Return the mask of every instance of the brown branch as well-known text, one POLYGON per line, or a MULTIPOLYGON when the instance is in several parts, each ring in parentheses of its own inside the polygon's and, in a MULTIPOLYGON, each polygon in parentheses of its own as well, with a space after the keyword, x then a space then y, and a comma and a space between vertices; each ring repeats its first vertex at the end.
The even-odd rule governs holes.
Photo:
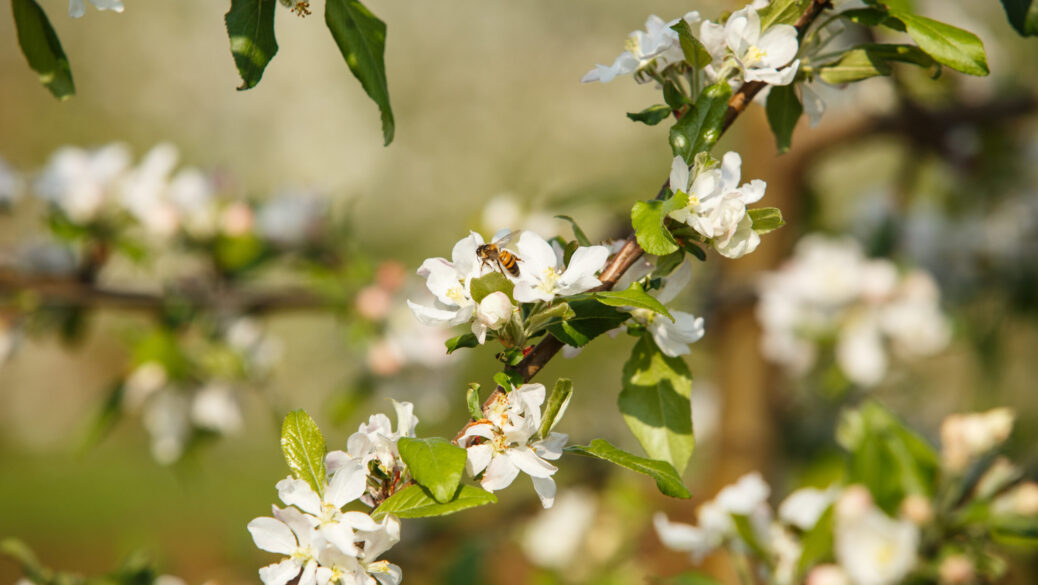
POLYGON ((71 276, 58 276, 26 274, 14 270, 0 268, 0 294, 34 295, 44 303, 58 303, 70 306, 103 308, 159 314, 174 303, 185 304, 194 308, 214 309, 246 314, 259 314, 277 311, 327 309, 333 306, 333 302, 304 289, 291 288, 261 291, 248 291, 237 289, 215 290, 192 287, 183 287, 159 293, 109 288, 71 276))
MULTIPOLYGON (((643 253, 632 232, 628 235, 622 249, 605 265, 599 279, 603 282, 595 291, 610 290, 621 276, 632 266, 643 253)), ((530 381, 565 345, 549 333, 512 371, 521 375, 524 381, 530 381)), ((753 99, 767 84, 761 82, 749 82, 743 84, 730 99, 722 129, 722 135, 746 108, 753 99)), ((801 39, 807 29, 824 10, 831 7, 831 0, 813 0, 794 24, 801 39)), ((666 181, 660 193, 664 193, 667 186, 666 181)))

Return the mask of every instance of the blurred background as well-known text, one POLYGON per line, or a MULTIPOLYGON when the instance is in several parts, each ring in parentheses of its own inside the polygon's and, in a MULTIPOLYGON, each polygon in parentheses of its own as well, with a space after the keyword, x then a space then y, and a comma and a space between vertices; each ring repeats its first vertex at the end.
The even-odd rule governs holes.
MULTIPOLYGON (((651 528, 651 514, 663 509, 675 520, 690 519, 695 505, 747 471, 760 468, 779 495, 805 483, 824 486, 838 475, 839 454, 832 432, 840 407, 876 396, 935 443, 939 422, 950 413, 1010 405, 1019 416, 1010 451, 1034 476, 1038 414, 1035 399, 1038 285, 1038 41, 1022 39, 1011 29, 997 2, 918 2, 921 12, 973 31, 985 42, 992 76, 972 79, 949 71, 935 82, 913 69, 858 84, 846 91, 816 87, 829 106, 817 129, 802 120, 789 152, 778 157, 761 107, 751 108, 714 151, 739 150, 745 177, 767 180, 766 205, 780 207, 789 223, 743 260, 696 262, 692 288, 679 304, 706 319, 707 337, 691 347, 697 451, 685 476, 695 499, 668 502, 648 480, 580 459, 562 460, 556 516, 544 516, 524 480, 501 495, 501 504, 472 514, 406 522, 404 541, 389 554, 410 583, 632 583, 688 568, 688 557, 664 550, 651 528), (834 356, 835 329, 814 336, 811 363, 795 367, 761 350, 760 278, 788 261, 802 235, 815 232, 851 238, 864 256, 890 258, 902 273, 924 269, 938 286, 949 338, 922 357, 892 350, 888 367, 867 385, 852 379, 834 356)), ((222 177, 224 191, 261 200, 286 189, 320 194, 364 268, 349 278, 357 288, 398 267, 409 276, 394 304, 422 286, 411 276, 424 257, 444 256, 469 229, 530 228, 549 236, 570 231, 556 214, 573 215, 594 241, 622 236, 630 204, 653 195, 671 167, 666 125, 648 128, 623 116, 660 101, 655 88, 622 79, 607 85, 578 83, 594 63, 610 63, 650 12, 669 20, 698 7, 707 18, 741 6, 733 2, 622 1, 369 3, 389 27, 386 62, 398 133, 392 146, 382 149, 377 110, 351 76, 322 22, 320 1, 308 19, 277 10, 278 53, 256 88, 241 93, 223 22, 225 1, 128 2, 122 15, 90 9, 82 19, 68 19, 64 0, 42 0, 72 65, 79 94, 65 103, 53 100, 26 65, 7 14, 0 21, 0 157, 27 177, 43 168, 58 147, 125 143, 137 161, 159 142, 177 146, 182 164, 222 177)), ((119 420, 103 438, 82 449, 116 381, 140 363, 130 342, 148 332, 149 319, 125 310, 96 311, 72 344, 53 334, 26 334, 0 371, 0 537, 18 536, 50 567, 87 574, 106 572, 135 550, 149 551, 162 569, 189 582, 255 583, 257 568, 274 560, 255 548, 244 526, 277 499, 273 484, 287 473, 278 446, 279 417, 290 408, 307 408, 337 448, 371 412, 391 412, 390 397, 415 401, 420 434, 452 436, 464 417, 464 390, 468 381, 491 384, 496 348, 480 347, 446 363, 430 358, 412 368, 379 368, 353 311, 331 320, 326 311, 303 309, 262 315, 264 334, 277 340, 278 358, 262 378, 241 395, 242 428, 163 466, 151 456, 147 431, 132 416, 119 420)), ((600 436, 637 452, 614 404, 630 338, 602 339, 573 359, 555 359, 539 378, 546 385, 563 375, 574 380, 574 402, 562 427, 576 443, 600 436)), ((40 214, 20 203, 16 213, 0 216, 0 250, 8 256, 43 230, 40 214)), ((98 277, 100 282, 148 288, 156 276, 126 262, 112 262, 98 277)), ((1033 557, 1013 557, 1010 582, 1031 583, 1038 575, 1033 557)), ((14 565, 0 560, 0 583, 14 582, 19 574, 14 565)), ((276 269, 263 277, 284 284, 301 273, 276 269)), ((717 562, 709 570, 727 579, 728 568, 717 562)))

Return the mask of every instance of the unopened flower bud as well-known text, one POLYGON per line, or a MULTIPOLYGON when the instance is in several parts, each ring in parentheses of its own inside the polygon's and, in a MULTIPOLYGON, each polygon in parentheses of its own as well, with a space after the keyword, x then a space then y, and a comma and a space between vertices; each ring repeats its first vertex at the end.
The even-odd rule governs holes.
POLYGON ((939 580, 942 585, 964 585, 972 581, 975 572, 973 563, 969 558, 961 554, 956 554, 947 557, 942 561, 939 567, 939 580))
POLYGON ((392 292, 400 288, 404 283, 407 276, 407 272, 402 263, 395 261, 385 261, 380 264, 376 270, 375 279, 376 284, 388 292, 392 292))
POLYGON ((996 447, 1007 439, 1012 429, 1014 417, 1013 411, 1007 408, 997 408, 985 413, 977 413, 952 415, 945 419, 941 426, 941 435, 943 462, 947 469, 954 472, 961 472, 976 457, 996 447))
POLYGON ((367 363, 370 370, 375 374, 381 376, 390 376, 398 372, 403 365, 403 361, 398 351, 388 343, 384 341, 372 345, 369 349, 367 355, 367 363))
POLYGON ((370 285, 359 291, 355 300, 355 305, 359 314, 369 320, 381 320, 387 315, 391 307, 392 301, 389 294, 384 288, 374 285, 370 285))
POLYGON ((806 585, 850 585, 850 581, 842 568, 834 564, 817 565, 809 572, 805 581, 806 585))
POLYGON ((924 496, 917 494, 911 494, 904 499, 901 504, 900 509, 901 516, 914 524, 918 526, 922 526, 932 521, 934 514, 933 507, 929 499, 924 496))
POLYGON ((843 518, 857 518, 862 516, 868 512, 873 506, 873 500, 871 494, 866 487, 859 485, 854 485, 846 488, 836 504, 836 513, 843 518))
POLYGON ((222 213, 220 222, 221 228, 224 234, 232 237, 239 237, 247 235, 252 231, 254 220, 252 209, 246 204, 241 202, 235 202, 226 208, 222 213))

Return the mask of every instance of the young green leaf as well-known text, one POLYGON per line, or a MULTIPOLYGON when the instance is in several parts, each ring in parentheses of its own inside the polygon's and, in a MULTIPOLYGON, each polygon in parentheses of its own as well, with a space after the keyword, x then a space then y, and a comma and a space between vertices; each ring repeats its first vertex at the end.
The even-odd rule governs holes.
POLYGON ((602 439, 594 439, 588 446, 575 445, 566 447, 565 451, 582 455, 594 457, 611 462, 626 468, 646 475, 654 479, 660 492, 666 495, 677 498, 690 498, 691 494, 678 475, 673 465, 668 462, 645 458, 621 450, 602 439))
POLYGON ((386 35, 386 24, 376 17, 358 0, 327 0, 325 14, 326 23, 350 70, 359 81, 366 92, 378 106, 381 112, 382 125, 385 145, 389 145, 394 140, 395 124, 390 103, 384 58, 386 35))
POLYGON ((891 7, 891 15, 903 23, 907 32, 922 50, 939 62, 958 71, 977 76, 986 76, 989 72, 984 48, 980 39, 974 34, 950 25, 902 10, 891 7))
POLYGON ((496 384, 507 391, 514 387, 518 387, 524 383, 521 375, 514 372, 497 372, 492 377, 496 384))
POLYGON ((785 225, 781 212, 778 208, 769 207, 765 208, 750 209, 746 211, 751 218, 753 230, 761 234, 768 233, 780 228, 785 225))
POLYGON ((494 271, 475 279, 470 280, 469 289, 470 295, 475 302, 480 302, 487 296, 494 292, 503 292, 511 298, 513 293, 514 285, 505 275, 498 271, 494 271))
POLYGON ((822 81, 835 85, 857 81, 877 76, 886 76, 891 74, 890 62, 903 62, 931 69, 931 77, 936 78, 940 73, 940 66, 926 53, 914 45, 884 44, 866 44, 849 49, 836 61, 819 67, 819 76, 822 81))
POLYGON ((464 348, 472 348, 480 346, 478 339, 473 333, 466 333, 446 340, 445 344, 448 355, 459 349, 464 348))
POLYGON ((667 119, 671 115, 673 111, 669 105, 663 104, 658 104, 649 107, 639 112, 630 112, 626 114, 629 119, 636 122, 640 122, 650 126, 654 126, 667 119))
POLYGON ((562 417, 567 409, 572 393, 572 382, 568 379, 559 379, 555 384, 546 404, 541 425, 538 432, 538 437, 546 437, 551 431, 562 417))
POLYGON ((573 312, 573 317, 555 320, 546 327, 552 335, 562 342, 574 347, 581 347, 597 336, 619 326, 629 318, 629 314, 602 304, 597 299, 579 299, 568 302, 573 312))
POLYGON ((768 552, 761 543, 756 531, 748 516, 737 514, 731 514, 732 521, 740 538, 757 557, 764 558, 768 558, 768 552))
POLYGON ((589 239, 573 218, 567 215, 556 215, 555 218, 569 222, 573 230, 575 239, 580 246, 590 246, 592 245, 589 239))
POLYGON ((237 89, 246 90, 255 86, 260 80, 266 67, 277 52, 278 48, 274 32, 274 15, 277 0, 232 0, 230 9, 225 16, 225 23, 230 41, 230 47, 237 68, 242 79, 242 85, 237 89))
POLYGON ((820 517, 813 528, 806 532, 802 540, 802 551, 798 565, 798 575, 804 575, 808 569, 817 564, 824 562, 832 556, 833 550, 833 525, 834 507, 830 506, 820 517))
POLYGON ((812 0, 773 0, 768 5, 758 11, 758 13, 761 23, 761 30, 766 31, 769 27, 779 24, 793 24, 803 13, 812 0))
POLYGON ((712 62, 712 57, 705 47, 695 36, 686 20, 680 19, 671 29, 678 33, 679 37, 679 41, 686 61, 693 69, 697 71, 704 68, 712 62))
POLYGON ((1009 21, 1021 36, 1033 36, 1038 35, 1038 0, 1001 0, 1009 21))
POLYGON ((692 426, 691 409, 691 374, 683 359, 667 357, 659 350, 648 336, 643 335, 634 348, 623 369, 623 389, 619 396, 618 404, 627 424, 650 458, 666 461, 672 464, 679 473, 684 471, 695 444, 692 426))
POLYGON ((673 321, 673 317, 665 306, 659 300, 645 292, 641 285, 636 282, 623 291, 604 291, 594 293, 594 297, 603 304, 615 307, 631 306, 636 308, 647 309, 666 316, 673 321))
POLYGON ((280 442, 285 459, 296 478, 306 481, 316 493, 322 497, 327 475, 325 464, 326 446, 325 440, 315 421, 303 410, 299 409, 288 413, 283 422, 280 442))
POLYGON ((656 262, 656 266, 651 275, 652 278, 658 278, 665 277, 672 273, 684 260, 684 250, 679 250, 671 254, 659 257, 656 262))
POLYGON ((709 151, 720 137, 732 90, 725 80, 705 88, 699 95, 692 109, 684 115, 670 130, 670 143, 675 156, 682 156, 686 162, 691 164, 698 153, 709 151))
POLYGON ((466 402, 469 414, 472 420, 479 420, 483 418, 482 406, 479 395, 479 391, 480 385, 476 383, 470 383, 466 393, 466 402))
POLYGON ((76 93, 69 63, 58 38, 45 13, 35 0, 12 0, 12 8, 19 45, 31 69, 37 73, 41 82, 57 99, 65 100, 76 93))
POLYGON ((410 485, 392 495, 371 513, 374 520, 379 521, 388 514, 393 514, 401 518, 416 518, 448 515, 463 510, 498 502, 495 495, 477 487, 465 485, 460 485, 449 501, 445 503, 441 503, 435 500, 429 492, 419 485, 410 485))
POLYGON ((793 132, 798 121, 803 113, 803 107, 795 91, 795 84, 772 87, 766 102, 766 112, 768 121, 776 140, 776 145, 780 154, 785 152, 789 149, 793 132))
POLYGON ((682 89, 673 81, 669 80, 665 80, 662 87, 664 102, 673 110, 680 110, 691 103, 690 99, 686 96, 682 89))
POLYGON ((664 256, 677 251, 679 247, 675 239, 664 225, 664 221, 669 213, 683 207, 688 204, 688 195, 680 192, 665 201, 656 200, 636 202, 631 211, 632 225, 635 231, 638 244, 646 253, 658 256, 664 256))
POLYGON ((466 461, 466 450, 442 438, 416 439, 418 438, 401 437, 398 442, 399 455, 407 465, 415 482, 426 488, 438 503, 448 503, 459 486, 466 461))

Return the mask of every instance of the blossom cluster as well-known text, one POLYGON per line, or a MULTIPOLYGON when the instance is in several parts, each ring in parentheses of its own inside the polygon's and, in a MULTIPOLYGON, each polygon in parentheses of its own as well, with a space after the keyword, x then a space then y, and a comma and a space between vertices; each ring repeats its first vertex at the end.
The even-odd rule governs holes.
POLYGON ((712 58, 704 71, 711 80, 725 80, 733 84, 758 80, 773 85, 788 85, 795 79, 800 62, 795 60, 799 47, 797 31, 793 26, 786 24, 772 25, 764 31, 755 3, 731 14, 725 22, 719 23, 701 19, 698 12, 689 12, 682 17, 668 22, 655 15, 648 17, 645 26, 646 30, 632 32, 628 38, 626 50, 617 57, 611 65, 598 65, 582 78, 583 82, 610 82, 618 76, 634 73, 643 73, 650 79, 662 79, 666 70, 684 62, 685 57, 681 47, 679 33, 672 28, 683 21, 690 27, 699 24, 699 41, 712 58))
POLYGON ((458 439, 458 444, 467 450, 466 470, 474 477, 480 477, 480 485, 487 491, 492 492, 509 486, 521 471, 529 475, 544 508, 550 508, 555 502, 556 486, 552 476, 558 469, 548 461, 559 459, 569 436, 562 433, 550 432, 544 437, 539 436, 542 423, 541 405, 545 402, 545 387, 540 384, 525 384, 506 392, 495 392, 483 409, 484 418, 468 425, 458 439))
MULTIPOLYGON (((790 585, 801 582, 830 585, 896 585, 912 575, 939 573, 943 582, 960 584, 973 583, 991 557, 979 552, 981 544, 946 543, 937 551, 923 539, 926 532, 949 518, 938 518, 939 514, 956 515, 956 510, 942 508, 940 501, 922 493, 908 493, 901 501, 893 517, 881 508, 868 488, 859 484, 823 489, 807 487, 792 492, 774 512, 768 502, 772 490, 756 471, 721 490, 715 498, 699 506, 695 525, 670 521, 662 512, 656 515, 653 522, 661 542, 670 549, 689 553, 696 564, 718 549, 756 556, 761 562, 761 574, 773 585, 790 585), (821 535, 832 540, 831 557, 804 557, 808 535, 816 539, 821 535), (815 529, 824 520, 833 524, 820 532, 815 529)), ((974 538, 983 533, 980 522, 997 523, 1001 517, 1038 518, 1038 482, 1019 481, 1020 471, 1003 457, 988 466, 983 458, 1001 445, 1011 430, 1013 415, 1005 408, 983 413, 952 415, 942 424, 942 482, 957 482, 966 464, 983 464, 958 506, 972 511, 986 510, 990 517, 974 517, 967 520, 977 525, 963 529, 974 538)), ((943 493, 931 486, 918 486, 922 490, 943 493)), ((964 522, 963 516, 951 516, 958 522, 964 522)))
POLYGON ((797 244, 792 258, 777 271, 764 276, 760 281, 757 315, 763 329, 761 348, 766 357, 797 375, 803 375, 815 365, 820 343, 835 338, 835 362, 849 380, 862 386, 872 386, 882 381, 888 369, 888 352, 906 358, 934 355, 950 343, 950 326, 939 305, 939 291, 930 275, 917 270, 902 274, 890 260, 867 258, 859 245, 852 239, 835 239, 809 234, 797 244))

